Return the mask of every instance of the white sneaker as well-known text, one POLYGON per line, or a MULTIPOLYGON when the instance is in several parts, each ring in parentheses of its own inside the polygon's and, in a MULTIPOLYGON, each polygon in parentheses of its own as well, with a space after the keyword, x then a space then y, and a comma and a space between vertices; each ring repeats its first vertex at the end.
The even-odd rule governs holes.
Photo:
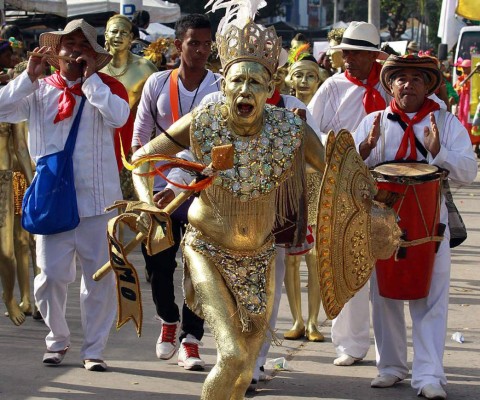
POLYGON ((200 357, 199 352, 199 345, 202 345, 202 343, 196 339, 193 335, 189 334, 181 342, 178 354, 178 365, 182 367, 187 370, 203 370, 205 363, 200 357))
POLYGON ((347 354, 344 354, 334 360, 333 363, 334 365, 339 366, 348 366, 352 365, 358 361, 360 361, 363 359, 353 357, 347 354))
POLYGON ((374 388, 386 388, 394 386, 397 383, 402 380, 400 378, 394 375, 388 374, 384 374, 386 375, 380 375, 375 378, 371 381, 371 387, 374 388))
POLYGON ((421 395, 428 399, 433 400, 444 400, 447 398, 447 394, 439 384, 429 384, 425 386, 424 386, 421 391, 421 395))
POLYGON ((157 341, 156 346, 156 354, 159 359, 168 360, 172 358, 175 353, 177 349, 177 332, 179 324, 178 322, 172 323, 168 323, 162 320, 161 321, 161 332, 157 341))

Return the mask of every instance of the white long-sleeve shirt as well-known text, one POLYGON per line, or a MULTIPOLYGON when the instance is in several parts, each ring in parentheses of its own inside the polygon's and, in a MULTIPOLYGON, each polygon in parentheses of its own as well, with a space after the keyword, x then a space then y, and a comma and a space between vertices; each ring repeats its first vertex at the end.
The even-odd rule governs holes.
MULTIPOLYGON (((363 105, 363 97, 365 92, 365 88, 354 84, 346 78, 345 73, 334 75, 326 80, 319 88, 309 103, 308 108, 316 122, 317 127, 323 136, 327 135, 330 129, 337 133, 342 129, 347 129, 352 133, 367 114, 363 105)), ((388 106, 391 98, 385 91, 379 82, 375 87, 381 94, 388 106)))
MULTIPOLYGON (((88 217, 105 213, 105 208, 122 197, 113 141, 114 129, 123 126, 127 120, 130 112, 128 102, 113 93, 97 74, 93 74, 83 82, 82 87, 86 100, 81 118, 73 156, 73 160, 79 217, 88 217)), ((58 111, 58 101, 62 91, 40 80, 32 83, 26 71, 0 90, 0 121, 14 123, 29 120, 29 133, 28 144, 31 157, 36 161, 40 157, 63 150, 82 97, 74 95, 76 102, 72 116, 54 124, 54 119, 58 111)), ((81 81, 72 82, 67 81, 67 85, 71 86, 81 81)))
MULTIPOLYGON (((139 146, 143 146, 151 140, 151 135, 155 130, 155 136, 159 135, 163 132, 157 127, 159 126, 166 130, 173 124, 170 94, 170 86, 169 81, 172 71, 162 71, 153 74, 148 78, 143 89, 135 120, 132 143, 132 147, 139 146)), ((178 80, 179 102, 179 109, 180 117, 192 111, 206 95, 219 90, 221 75, 208 71, 205 77, 197 89, 189 92, 184 86, 180 78, 178 80)), ((162 191, 165 187, 167 182, 157 175, 154 179, 154 191, 162 191)), ((161 164, 157 162, 157 166, 161 164)))
MULTIPOLYGON (((477 174, 477 163, 467 131, 456 117, 446 111, 443 126, 438 125, 440 136, 440 151, 434 159, 429 152, 427 159, 428 163, 448 170, 450 179, 456 182, 466 184, 472 183, 477 174)), ((399 123, 386 118, 387 114, 392 112, 388 106, 381 116, 382 135, 377 142, 377 144, 365 162, 368 167, 373 167, 380 163, 394 160, 404 134, 403 130, 399 123)), ((361 142, 365 140, 371 129, 375 116, 379 113, 373 112, 363 119, 353 134, 354 139, 358 150, 361 142)), ((430 127, 430 118, 428 114, 423 120, 413 126, 414 133, 419 142, 424 146, 424 127, 430 127)), ((448 218, 446 207, 443 203, 440 219, 445 224, 448 218)), ((438 109, 434 114, 436 121, 440 121, 438 109)), ((417 150, 417 160, 423 160, 422 154, 417 150)), ((417 113, 407 113, 410 119, 417 113)), ((410 155, 410 145, 406 153, 410 155)))

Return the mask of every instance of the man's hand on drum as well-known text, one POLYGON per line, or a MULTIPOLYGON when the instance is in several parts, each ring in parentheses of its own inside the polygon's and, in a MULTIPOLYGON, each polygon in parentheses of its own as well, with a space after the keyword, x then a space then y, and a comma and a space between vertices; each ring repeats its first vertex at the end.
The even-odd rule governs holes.
POLYGON ((167 188, 157 193, 153 196, 153 200, 156 206, 161 209, 165 208, 175 197, 175 194, 171 189, 167 188))
POLYGON ((360 144, 359 148, 359 152, 363 160, 368 158, 372 150, 376 147, 378 140, 380 136, 380 123, 381 113, 379 113, 375 116, 372 127, 368 135, 364 141, 360 144))
POLYGON ((424 145, 427 150, 432 156, 434 159, 440 151, 440 144, 439 133, 434 114, 430 112, 430 128, 426 127, 424 129, 424 145))

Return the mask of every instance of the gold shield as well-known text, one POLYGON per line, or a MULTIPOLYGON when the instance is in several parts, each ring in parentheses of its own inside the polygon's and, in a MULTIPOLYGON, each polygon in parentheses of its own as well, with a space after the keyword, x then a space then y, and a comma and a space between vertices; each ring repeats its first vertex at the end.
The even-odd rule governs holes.
POLYGON ((335 318, 349 299, 366 284, 374 267, 376 260, 372 253, 370 231, 371 233, 371 212, 373 198, 377 191, 375 182, 359 154, 356 150, 354 141, 350 133, 346 130, 342 130, 336 135, 331 131, 328 136, 326 150, 326 159, 327 165, 322 182, 319 199, 317 222, 317 239, 316 243, 318 266, 318 274, 323 304, 327 317, 331 319, 335 318))

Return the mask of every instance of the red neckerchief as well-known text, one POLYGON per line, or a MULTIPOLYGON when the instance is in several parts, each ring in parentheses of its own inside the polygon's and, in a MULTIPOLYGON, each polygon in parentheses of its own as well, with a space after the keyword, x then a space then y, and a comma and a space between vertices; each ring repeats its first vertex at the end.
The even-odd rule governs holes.
MULTIPOLYGON (((59 111, 53 122, 56 123, 72 115, 76 101, 73 95, 82 95, 81 87, 80 83, 76 84, 70 88, 67 87, 65 81, 61 76, 57 70, 56 73, 44 79, 45 82, 63 91, 59 99, 59 103, 58 107, 59 111)), ((120 171, 123 165, 121 158, 121 145, 125 149, 130 149, 133 135, 133 125, 134 117, 131 112, 128 120, 124 126, 115 130, 114 142, 117 165, 120 171)), ((101 78, 102 82, 108 86, 113 94, 117 95, 128 103, 129 101, 128 94, 122 83, 116 79, 104 73, 97 72, 97 75, 101 78)))
POLYGON ((267 99, 266 103, 269 104, 276 106, 280 101, 281 100, 281 96, 280 92, 276 89, 275 88, 273 95, 268 99, 267 99))
MULTIPOLYGON (((123 168, 123 164, 121 154, 121 148, 123 148, 126 156, 130 150, 133 136, 133 128, 135 116, 130 110, 129 118, 123 127, 115 129, 114 142, 114 147, 117 164, 119 171, 123 168)), ((97 72, 97 75, 101 78, 102 82, 108 86, 113 94, 118 96, 129 103, 128 93, 123 84, 118 80, 104 73, 97 72)))
POLYGON ((394 113, 399 115, 403 122, 407 124, 401 143, 395 157, 396 160, 401 159, 405 159, 409 143, 410 145, 410 153, 407 159, 412 160, 417 160, 417 154, 413 126, 424 119, 430 113, 439 109, 439 104, 428 98, 426 98, 422 106, 411 120, 397 105, 394 98, 391 100, 390 105, 391 109, 394 113))
POLYGON ((365 88, 365 92, 363 98, 363 105, 365 110, 367 114, 376 111, 384 110, 386 107, 386 103, 379 91, 375 89, 375 85, 379 83, 380 72, 382 67, 380 63, 374 62, 371 69, 367 79, 367 83, 364 83, 360 80, 350 75, 347 69, 345 72, 345 75, 348 80, 354 84, 365 88))
POLYGON ((44 81, 48 84, 57 88, 63 91, 59 98, 58 107, 58 112, 53 122, 55 124, 67 118, 72 116, 74 108, 76 101, 73 95, 82 96, 81 83, 77 83, 71 87, 68 87, 66 82, 57 70, 56 73, 47 77, 44 81))

